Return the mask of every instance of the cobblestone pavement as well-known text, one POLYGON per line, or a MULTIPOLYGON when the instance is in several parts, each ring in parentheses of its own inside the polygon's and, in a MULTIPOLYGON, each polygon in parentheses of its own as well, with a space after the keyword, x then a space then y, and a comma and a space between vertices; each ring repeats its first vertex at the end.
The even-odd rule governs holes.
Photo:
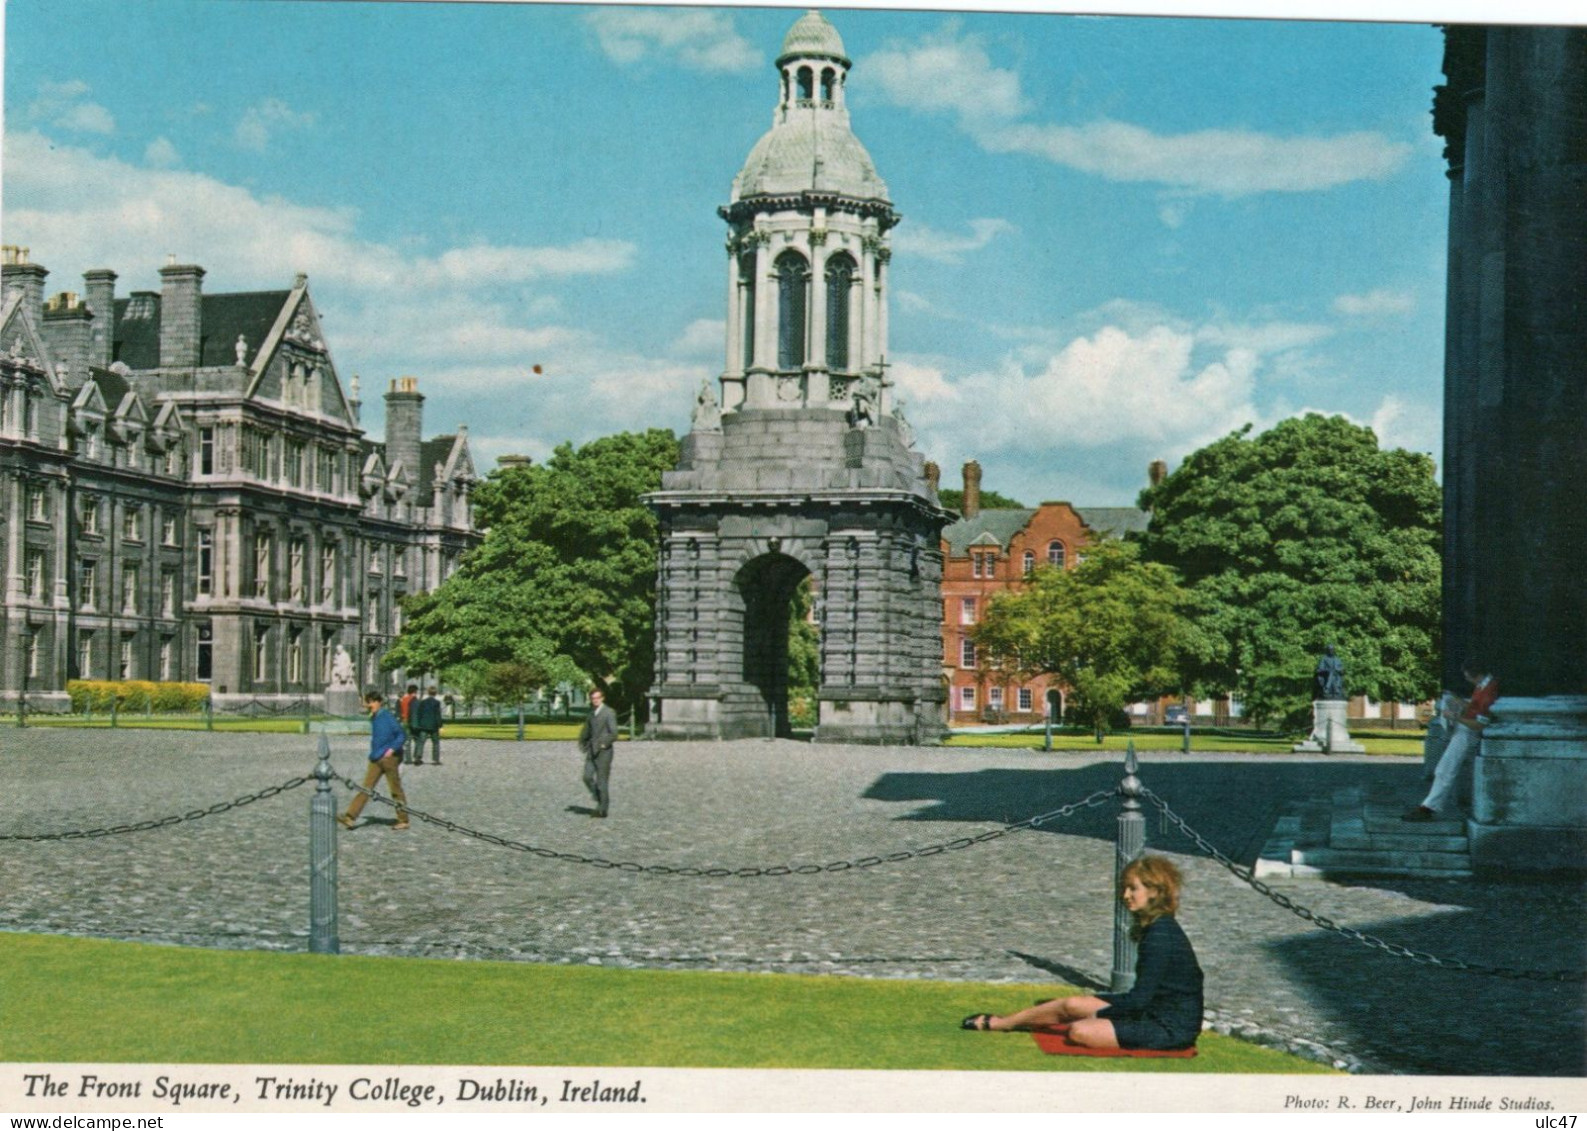
MULTIPOLYGON (((1106 983, 1112 962, 1110 877, 1117 806, 1112 801, 1063 820, 938 855, 819 875, 693 878, 589 867, 490 845, 421 821, 394 834, 390 807, 372 802, 360 827, 340 836, 340 934, 343 953, 984 981, 1106 983)), ((615 861, 695 867, 824 864, 954 841, 1046 812, 1118 784, 1119 758, 1009 750, 824 747, 784 741, 620 744, 614 764, 612 817, 591 820, 572 743, 445 742, 443 765, 404 768, 413 808, 522 843, 615 861)), ((1516 981, 1423 967, 1319 930, 1253 891, 1148 812, 1148 846, 1178 858, 1188 879, 1180 916, 1207 972, 1208 1015, 1216 1028, 1361 1071, 1476 1075, 1584 1075, 1583 984, 1516 981)), ((268 800, 152 831, 64 841, 0 841, 0 928, 245 949, 306 949, 309 783, 268 800)), ((0 733, 0 834, 46 833, 130 823, 209 807, 312 772, 318 737, 30 728, 0 733)), ((1295 879, 1274 886, 1322 915, 1419 950, 1483 964, 1552 971, 1587 967, 1584 885, 1569 881, 1371 880, 1348 884, 1295 879)), ((1339 785, 1387 779, 1415 795, 1421 766, 1398 758, 1144 754, 1141 778, 1209 841, 1249 865, 1285 801, 1326 794, 1339 785)), ((363 738, 333 737, 335 769, 361 781, 363 738)), ((963 1012, 1019 1007, 1026 999, 992 1000, 967 992, 963 1012)))

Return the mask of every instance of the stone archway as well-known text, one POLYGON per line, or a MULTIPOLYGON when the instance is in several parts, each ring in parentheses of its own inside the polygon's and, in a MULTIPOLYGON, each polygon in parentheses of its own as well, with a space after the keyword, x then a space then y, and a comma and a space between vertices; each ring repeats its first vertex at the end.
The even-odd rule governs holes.
POLYGON ((733 579, 737 600, 741 604, 743 631, 741 681, 759 692, 768 735, 776 737, 792 737, 788 694, 789 682, 790 608, 800 584, 811 572, 796 559, 775 551, 750 560, 733 579))

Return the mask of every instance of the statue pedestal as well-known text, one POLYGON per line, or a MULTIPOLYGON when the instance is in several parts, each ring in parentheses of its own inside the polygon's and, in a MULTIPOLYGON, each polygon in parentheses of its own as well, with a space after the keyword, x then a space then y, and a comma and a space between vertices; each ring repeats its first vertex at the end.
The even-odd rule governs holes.
POLYGON ((1292 747, 1292 753, 1364 753, 1366 748, 1350 739, 1347 723, 1348 702, 1344 700, 1317 700, 1313 702, 1314 718, 1313 730, 1307 740, 1292 747))
POLYGON ((325 710, 328 715, 340 717, 362 715, 363 709, 360 694, 356 687, 329 687, 325 694, 325 710))

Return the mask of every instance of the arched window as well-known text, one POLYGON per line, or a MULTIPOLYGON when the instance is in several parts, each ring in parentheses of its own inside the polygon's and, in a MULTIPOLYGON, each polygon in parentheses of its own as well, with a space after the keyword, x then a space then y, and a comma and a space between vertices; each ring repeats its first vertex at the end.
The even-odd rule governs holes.
POLYGON ((779 290, 778 368, 782 370, 800 369, 806 361, 807 319, 808 304, 806 294, 809 274, 805 260, 796 251, 785 251, 776 261, 779 290))
POLYGON ((830 258, 826 268, 826 308, 827 314, 826 355, 828 368, 844 372, 850 368, 849 342, 850 338, 850 295, 856 267, 852 258, 844 253, 830 258))
POLYGON ((1064 544, 1060 541, 1054 540, 1048 544, 1048 564, 1062 568, 1065 564, 1066 553, 1064 544))
POLYGON ((1026 550, 1023 555, 1023 574, 1027 576, 1031 574, 1035 566, 1035 553, 1031 550, 1026 550))
POLYGON ((833 99, 834 71, 830 68, 823 68, 821 75, 821 98, 824 103, 831 104, 833 99))
POLYGON ((797 77, 799 97, 801 103, 808 104, 813 100, 813 73, 809 67, 801 67, 798 72, 797 77))

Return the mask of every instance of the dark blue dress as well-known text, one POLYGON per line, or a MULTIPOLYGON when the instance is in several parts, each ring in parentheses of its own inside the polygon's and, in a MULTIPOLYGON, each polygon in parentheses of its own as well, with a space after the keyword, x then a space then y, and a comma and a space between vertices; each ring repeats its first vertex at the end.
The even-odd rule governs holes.
POLYGON ((1173 917, 1164 915, 1149 924, 1139 941, 1135 984, 1129 992, 1096 994, 1110 1005, 1096 1015, 1112 1022, 1121 1049, 1180 1049, 1194 1046, 1201 1030, 1203 1015, 1203 974, 1187 936, 1173 917))

